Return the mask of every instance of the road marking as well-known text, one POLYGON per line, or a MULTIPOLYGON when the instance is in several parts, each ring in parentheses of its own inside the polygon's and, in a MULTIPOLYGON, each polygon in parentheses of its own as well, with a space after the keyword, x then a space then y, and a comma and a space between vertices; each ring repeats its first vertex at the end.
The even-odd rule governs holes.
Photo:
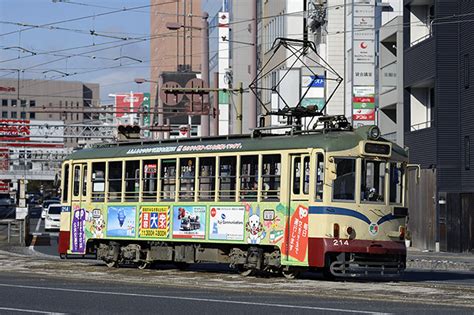
POLYGON ((40 218, 37 223, 36 227, 35 232, 39 232, 40 225, 42 221, 41 218, 40 218))
POLYGON ((67 313, 65 313, 49 312, 36 310, 26 309, 13 308, 5 307, 0 307, 0 310, 11 311, 27 313, 45 314, 54 315, 63 315, 67 313))
POLYGON ((60 291, 67 292, 83 293, 107 295, 153 298, 176 300, 180 300, 202 302, 207 302, 227 304, 262 306, 291 309, 312 310, 349 313, 370 314, 381 314, 385 315, 391 313, 383 313, 359 310, 343 309, 308 306, 293 305, 277 304, 257 302, 224 300, 203 298, 184 297, 161 295, 143 294, 119 292, 113 292, 89 290, 72 289, 52 287, 30 286, 24 285, 2 284, 0 282, 0 286, 5 287, 10 287, 40 290, 60 291))

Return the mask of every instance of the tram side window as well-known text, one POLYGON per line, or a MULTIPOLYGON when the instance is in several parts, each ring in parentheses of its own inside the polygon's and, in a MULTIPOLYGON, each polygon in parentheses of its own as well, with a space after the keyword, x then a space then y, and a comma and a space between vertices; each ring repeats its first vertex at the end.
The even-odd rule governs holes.
POLYGON ((131 161, 126 161, 125 164, 125 201, 129 202, 138 201, 139 193, 139 179, 140 165, 140 161, 136 160, 131 161))
POLYGON ((219 174, 220 183, 219 188, 219 200, 235 200, 236 176, 236 157, 220 157, 219 174))
POLYGON ((157 160, 144 160, 143 163, 143 172, 142 176, 143 182, 143 201, 156 201, 157 195, 157 160))
POLYGON ((378 202, 384 202, 385 188, 385 169, 386 163, 384 162, 368 160, 362 160, 361 187, 361 201, 378 202))
POLYGON ((295 159, 294 157, 293 168, 293 194, 300 194, 301 173, 301 159, 300 157, 296 157, 295 159))
POLYGON ((80 189, 80 167, 81 166, 78 165, 74 166, 74 170, 73 189, 73 196, 75 197, 79 197, 80 189))
POLYGON ((194 199, 195 172, 195 166, 196 162, 195 158, 180 158, 180 178, 179 199, 182 200, 193 201, 194 199))
POLYGON ((215 196, 215 174, 216 176, 215 167, 215 157, 207 157, 205 158, 200 158, 199 163, 200 172, 199 175, 199 200, 214 200, 215 196))
POLYGON ((122 162, 121 161, 117 162, 109 162, 108 167, 108 172, 109 192, 108 201, 114 202, 121 201, 122 191, 122 162))
POLYGON ((64 203, 69 202, 68 194, 69 192, 69 164, 66 164, 64 168, 62 183, 62 202, 64 203))
POLYGON ((106 163, 104 162, 95 162, 97 163, 92 163, 92 201, 99 202, 104 202, 105 196, 105 171, 106 163))
POLYGON ((258 192, 258 155, 251 156, 241 156, 240 162, 240 199, 248 201, 256 201, 258 192))
POLYGON ((281 160, 281 155, 264 155, 263 158, 262 168, 263 166, 262 175, 262 195, 263 199, 270 200, 278 201, 280 198, 280 182, 281 160))
POLYGON ((86 196, 87 194, 87 174, 88 168, 87 170, 87 165, 84 165, 83 168, 82 183, 83 181, 82 188, 82 196, 86 196))
POLYGON ((402 202, 403 174, 403 170, 402 165, 401 163, 391 163, 390 166, 390 203, 392 203, 401 204, 402 202))
POLYGON ((324 156, 321 152, 316 155, 316 189, 315 200, 318 201, 322 201, 323 199, 324 178, 324 156))
POLYGON ((351 159, 335 158, 336 170, 336 177, 333 183, 333 200, 355 200, 355 189, 356 159, 351 159))
POLYGON ((310 157, 308 156, 309 157, 304 157, 303 162, 304 177, 303 186, 303 194, 309 194, 310 178, 310 157))
POLYGON ((171 201, 175 201, 176 179, 176 159, 166 159, 161 161, 161 200, 171 201))

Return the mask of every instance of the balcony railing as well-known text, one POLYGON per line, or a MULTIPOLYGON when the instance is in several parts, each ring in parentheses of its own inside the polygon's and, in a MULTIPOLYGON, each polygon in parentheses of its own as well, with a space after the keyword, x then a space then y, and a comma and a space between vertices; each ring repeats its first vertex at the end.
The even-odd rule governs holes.
POLYGON ((415 124, 411 125, 410 131, 417 131, 423 129, 430 128, 432 126, 433 120, 428 121, 422 122, 415 124))

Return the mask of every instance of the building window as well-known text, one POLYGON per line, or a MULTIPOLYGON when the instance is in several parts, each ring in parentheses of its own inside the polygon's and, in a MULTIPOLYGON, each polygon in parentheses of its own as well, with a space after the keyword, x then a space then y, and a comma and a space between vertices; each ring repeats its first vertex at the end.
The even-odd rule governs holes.
POLYGON ((32 112, 30 114, 30 119, 35 119, 35 114, 36 113, 32 112))
POLYGON ((8 118, 8 112, 6 111, 2 111, 2 118, 8 118))
POLYGON ((469 136, 465 136, 464 139, 464 150, 465 160, 464 158, 465 166, 465 170, 470 170, 470 138, 469 136))
POLYGON ((27 101, 25 100, 20 100, 21 107, 26 107, 27 103, 27 101))
POLYGON ((16 99, 12 99, 11 102, 11 106, 13 107, 17 106, 17 100, 16 99))
POLYGON ((26 112, 21 112, 20 115, 21 120, 22 119, 26 119, 26 112))
POLYGON ((11 118, 15 118, 16 120, 17 116, 17 112, 11 112, 11 118))
POLYGON ((465 54, 463 60, 464 78, 464 85, 465 89, 469 88, 470 84, 470 65, 469 54, 465 54))
POLYGON ((30 100, 30 107, 35 107, 36 105, 36 101, 34 100, 30 100))
POLYGON ((8 99, 2 99, 2 106, 8 106, 8 99))

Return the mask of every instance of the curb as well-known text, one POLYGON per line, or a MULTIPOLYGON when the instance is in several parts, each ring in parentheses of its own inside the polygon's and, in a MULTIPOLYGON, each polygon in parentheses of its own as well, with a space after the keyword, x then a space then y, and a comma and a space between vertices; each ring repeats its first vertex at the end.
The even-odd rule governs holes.
POLYGON ((441 260, 419 259, 407 259, 406 267, 410 269, 420 269, 438 271, 461 271, 474 272, 474 265, 464 262, 456 262, 448 260, 441 260))

